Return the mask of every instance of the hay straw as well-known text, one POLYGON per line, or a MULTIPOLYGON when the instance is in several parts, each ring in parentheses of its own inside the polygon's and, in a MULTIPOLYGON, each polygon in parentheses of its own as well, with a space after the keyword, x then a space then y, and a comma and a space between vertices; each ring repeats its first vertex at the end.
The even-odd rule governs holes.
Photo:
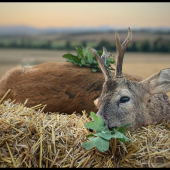
POLYGON ((74 113, 70 115, 62 113, 44 113, 43 111, 46 105, 42 105, 40 104, 31 108, 27 108, 25 105, 28 100, 25 101, 23 105, 10 100, 4 101, 5 97, 9 94, 9 90, 0 101, 1 102, 0 107, 0 168, 17 167, 39 168, 38 167, 46 168, 50 167, 59 168, 75 167, 79 168, 106 168, 133 167, 137 168, 148 167, 170 167, 170 122, 163 121, 138 129, 133 132, 127 131, 126 136, 133 140, 134 144, 130 142, 123 143, 115 139, 110 140, 109 150, 103 153, 99 153, 95 147, 90 150, 86 150, 80 146, 86 139, 87 133, 91 133, 83 126, 89 121, 91 121, 91 117, 84 111, 81 113, 74 113), (34 109, 39 109, 38 111, 34 109))
POLYGON ((60 149, 59 149, 55 157, 53 162, 51 163, 50 168, 53 167, 53 166, 56 161, 60 151, 60 149))
POLYGON ((39 162, 39 166, 41 169, 42 165, 42 129, 41 124, 39 124, 40 132, 40 151, 39 162))
POLYGON ((64 162, 70 154, 70 152, 74 149, 72 148, 71 148, 65 157, 60 163, 60 164, 64 162))
POLYGON ((13 163, 14 168, 15 166, 15 162, 12 154, 8 144, 7 141, 5 142, 9 152, 11 158, 13 163))
POLYGON ((12 89, 8 89, 8 90, 1 99, 0 101, 0 105, 4 99, 9 93, 11 90, 12 89))

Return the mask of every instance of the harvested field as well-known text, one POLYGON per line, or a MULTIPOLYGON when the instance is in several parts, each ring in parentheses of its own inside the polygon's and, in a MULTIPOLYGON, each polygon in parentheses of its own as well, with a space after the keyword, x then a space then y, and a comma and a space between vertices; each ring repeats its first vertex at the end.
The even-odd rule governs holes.
MULTIPOLYGON (((74 55, 76 55, 76 51, 69 51, 37 50, 17 49, 0 49, 0 77, 2 77, 5 72, 10 69, 18 65, 24 65, 28 64, 30 65, 34 65, 46 62, 64 62, 67 60, 61 56, 65 54, 70 53, 74 55)), ((129 74, 133 74, 146 78, 151 75, 154 74, 162 69, 170 67, 170 54, 168 53, 139 53, 126 52, 125 55, 123 65, 123 72, 129 74)), ((115 54, 116 56, 116 52, 112 52, 114 56, 115 54)))
POLYGON ((104 168, 119 167, 133 167, 137 168, 146 167, 170 167, 170 122, 167 123, 163 121, 156 124, 156 123, 131 132, 127 130, 126 136, 133 140, 134 144, 130 142, 123 143, 114 138, 110 142, 110 146, 109 150, 103 153, 99 153, 96 148, 90 150, 86 150, 80 146, 83 141, 87 140, 85 136, 90 132, 83 125, 92 119, 87 116, 85 111, 82 113, 74 113, 70 115, 55 113, 44 113, 43 110, 45 106, 40 105, 30 108, 25 107, 24 105, 27 101, 23 104, 13 104, 13 101, 2 101, 3 97, 0 102, 0 168, 15 167, 26 167, 30 168, 35 167, 52 167, 59 168, 74 167, 78 168, 87 167, 85 168, 91 167, 95 168, 100 167, 104 168), (38 111, 34 110, 38 108, 38 111))

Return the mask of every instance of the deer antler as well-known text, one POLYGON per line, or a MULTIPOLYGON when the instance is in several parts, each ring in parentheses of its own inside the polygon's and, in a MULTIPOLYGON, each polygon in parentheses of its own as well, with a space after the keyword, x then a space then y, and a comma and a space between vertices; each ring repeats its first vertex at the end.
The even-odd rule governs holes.
POLYGON ((106 48, 104 46, 103 49, 103 53, 101 57, 103 60, 106 66, 106 59, 112 55, 111 53, 107 52, 106 48))
POLYGON ((90 50, 93 54, 98 62, 103 73, 105 78, 105 81, 109 79, 110 78, 111 78, 109 71, 107 68, 106 63, 105 65, 106 61, 106 58, 110 56, 111 54, 107 52, 107 51, 104 47, 103 49, 103 53, 101 57, 99 55, 93 48, 89 47, 90 50))
POLYGON ((128 29, 128 35, 126 39, 122 44, 123 45, 121 45, 118 33, 116 31, 115 34, 116 42, 117 50, 116 65, 115 77, 122 77, 122 66, 123 62, 124 54, 128 45, 129 44, 131 39, 132 39, 132 33, 129 27, 128 29))

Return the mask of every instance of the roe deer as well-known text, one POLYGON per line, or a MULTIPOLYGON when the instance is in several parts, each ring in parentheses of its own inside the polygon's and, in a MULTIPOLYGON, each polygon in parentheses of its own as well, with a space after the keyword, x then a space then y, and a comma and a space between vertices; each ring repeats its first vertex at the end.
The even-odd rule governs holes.
POLYGON ((5 99, 9 98, 23 104, 27 98, 28 100, 26 106, 31 107, 40 104, 48 104, 43 112, 54 112, 58 111, 70 114, 75 111, 80 112, 85 109, 88 113, 91 111, 97 112, 97 115, 101 115, 105 123, 109 128, 116 127, 126 123, 131 123, 130 129, 133 130, 144 125, 150 124, 163 118, 169 119, 170 115, 170 105, 168 97, 165 93, 170 92, 170 69, 165 69, 145 80, 138 76, 133 76, 125 74, 122 74, 122 67, 124 54, 129 43, 132 37, 132 33, 129 27, 127 39, 121 45, 118 34, 115 32, 116 38, 117 53, 116 62, 116 67, 115 74, 113 71, 109 72, 105 64, 106 58, 110 55, 104 48, 102 58, 91 47, 90 50, 96 58, 100 66, 103 73, 93 73, 90 68, 80 67, 66 62, 62 63, 52 62, 45 63, 29 67, 21 67, 15 68, 7 72, 0 80, 0 97, 2 97, 8 89, 11 89, 10 93, 5 99))

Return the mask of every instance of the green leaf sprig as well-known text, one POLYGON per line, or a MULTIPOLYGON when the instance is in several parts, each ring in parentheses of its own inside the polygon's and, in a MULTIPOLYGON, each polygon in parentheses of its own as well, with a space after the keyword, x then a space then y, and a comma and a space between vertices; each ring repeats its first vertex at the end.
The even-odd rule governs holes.
POLYGON ((129 124, 125 124, 116 129, 114 128, 110 131, 106 125, 104 125, 104 121, 100 115, 99 114, 98 118, 94 112, 91 112, 90 114, 93 119, 93 122, 89 122, 86 124, 83 125, 87 128, 89 128, 95 130, 96 132, 92 134, 87 135, 86 138, 90 139, 89 140, 88 142, 83 142, 82 147, 88 150, 93 149, 91 148, 96 147, 99 151, 104 152, 108 150, 109 148, 109 141, 113 138, 115 138, 123 142, 130 141, 133 143, 133 141, 125 136, 126 130, 125 128, 129 126, 130 126, 130 122, 129 124))
MULTIPOLYGON (((101 72, 100 66, 99 65, 96 59, 92 53, 87 46, 87 48, 76 47, 77 56, 76 56, 72 54, 64 54, 63 57, 67 59, 67 62, 70 62, 76 65, 87 67, 93 68, 92 69, 92 71, 95 72, 101 72)), ((108 57, 106 60, 106 65, 109 70, 114 69, 110 65, 115 63, 115 60, 112 58, 108 57)), ((99 54, 100 58, 102 54, 102 51, 95 51, 99 54)))

